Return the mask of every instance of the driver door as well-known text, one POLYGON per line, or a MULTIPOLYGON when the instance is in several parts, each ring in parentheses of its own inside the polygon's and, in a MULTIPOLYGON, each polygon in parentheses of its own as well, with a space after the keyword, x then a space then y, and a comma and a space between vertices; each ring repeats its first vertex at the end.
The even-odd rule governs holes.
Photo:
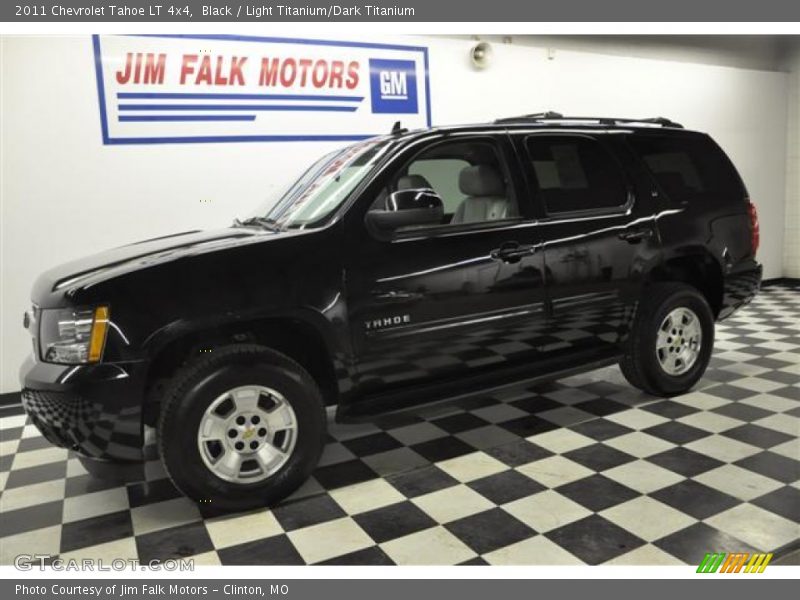
POLYGON ((424 387, 450 385, 455 389, 463 382, 536 359, 540 346, 539 333, 544 324, 543 258, 529 206, 523 203, 516 156, 505 134, 478 137, 466 136, 430 143, 389 167, 382 193, 361 200, 372 210, 379 210, 386 196, 409 185, 433 190, 444 202, 445 216, 441 221, 398 229, 389 239, 377 239, 364 225, 364 211, 349 211, 358 215, 349 225, 351 243, 346 252, 347 301, 358 374, 356 398, 406 391, 390 404, 410 404, 429 399, 424 387))

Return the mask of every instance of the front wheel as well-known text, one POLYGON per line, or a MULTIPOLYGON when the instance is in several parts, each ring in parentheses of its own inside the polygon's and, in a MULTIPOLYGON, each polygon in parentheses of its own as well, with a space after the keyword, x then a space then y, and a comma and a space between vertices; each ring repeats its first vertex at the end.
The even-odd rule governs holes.
POLYGON ((320 392, 310 375, 299 365, 285 355, 257 345, 239 344, 215 349, 207 356, 190 365, 176 376, 166 392, 158 430, 159 447, 163 464, 174 484, 188 497, 220 511, 241 510, 272 504, 287 496, 308 478, 316 465, 324 445, 326 419, 320 392))
POLYGON ((706 299, 695 288, 681 283, 658 283, 648 288, 646 296, 640 303, 629 338, 627 348, 620 365, 623 374, 632 385, 656 396, 675 396, 689 391, 703 375, 708 365, 713 348, 714 336, 714 318, 706 299))

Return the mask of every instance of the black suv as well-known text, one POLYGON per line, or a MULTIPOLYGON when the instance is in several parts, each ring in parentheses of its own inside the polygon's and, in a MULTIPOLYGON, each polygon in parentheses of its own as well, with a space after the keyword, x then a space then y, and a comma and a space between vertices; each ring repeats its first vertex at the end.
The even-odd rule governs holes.
POLYGON ((277 502, 298 487, 313 471, 326 441, 326 406, 335 405, 338 420, 365 419, 374 414, 618 363, 629 383, 653 395, 672 396, 688 391, 704 373, 712 351, 715 323, 752 299, 760 287, 761 269, 755 258, 759 235, 755 210, 732 163, 712 139, 665 119, 576 118, 546 112, 479 125, 394 132, 340 149, 317 160, 289 188, 252 217, 216 231, 192 231, 125 246, 55 268, 37 279, 25 320, 35 346, 22 371, 24 408, 47 439, 97 461, 136 461, 142 458, 144 424, 156 427, 160 456, 173 483, 188 496, 228 510, 277 502))

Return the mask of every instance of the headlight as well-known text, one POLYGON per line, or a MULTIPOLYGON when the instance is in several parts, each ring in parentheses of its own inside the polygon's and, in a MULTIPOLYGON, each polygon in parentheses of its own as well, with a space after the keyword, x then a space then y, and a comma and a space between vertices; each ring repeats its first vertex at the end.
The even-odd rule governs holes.
POLYGON ((91 308, 46 309, 41 312, 40 338, 42 361, 65 364, 97 363, 102 357, 105 344, 109 320, 109 310, 107 306, 91 308))

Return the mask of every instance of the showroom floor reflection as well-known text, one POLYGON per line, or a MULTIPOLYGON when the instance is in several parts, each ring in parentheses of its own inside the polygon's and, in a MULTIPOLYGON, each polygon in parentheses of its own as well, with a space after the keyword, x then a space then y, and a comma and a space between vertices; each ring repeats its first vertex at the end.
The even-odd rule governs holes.
POLYGON ((72 453, 49 445, 16 405, 0 409, 0 564, 10 564, 17 554, 47 554, 64 558, 136 558, 144 560, 194 556, 196 564, 613 564, 646 565, 698 563, 707 551, 790 553, 800 538, 800 288, 771 285, 747 308, 717 327, 716 352, 706 376, 692 393, 669 400, 649 397, 626 385, 616 366, 554 382, 359 425, 332 425, 329 443, 314 478, 280 507, 229 516, 213 516, 213 507, 198 506, 182 497, 167 479, 156 458, 145 465, 145 479, 122 484, 89 476, 72 453))

